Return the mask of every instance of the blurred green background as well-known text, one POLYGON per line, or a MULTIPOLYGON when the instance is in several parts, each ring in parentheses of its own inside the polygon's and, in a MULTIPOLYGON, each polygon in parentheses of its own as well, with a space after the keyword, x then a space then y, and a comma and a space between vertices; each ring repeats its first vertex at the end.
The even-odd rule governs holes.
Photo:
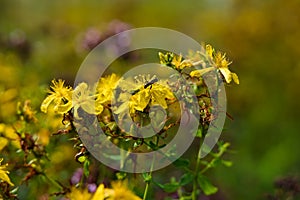
POLYGON ((210 173, 220 192, 211 199, 264 199, 264 194, 273 192, 273 182, 278 178, 291 175, 295 176, 299 175, 300 163, 299 143, 300 85, 300 0, 283 1, 279 0, 216 0, 164 1, 152 0, 105 1, 93 0, 88 1, 70 0, 63 1, 57 0, 47 1, 27 0, 1 0, 0 13, 0 47, 1 65, 0 80, 2 88, 21 87, 25 86, 34 88, 38 85, 48 84, 53 78, 63 78, 72 83, 81 63, 88 52, 81 49, 81 39, 87 30, 94 27, 101 32, 114 20, 120 20, 134 27, 152 26, 169 28, 185 33, 198 41, 212 44, 215 48, 227 53, 227 55, 233 62, 231 69, 239 75, 240 85, 229 86, 227 90, 228 102, 228 111, 234 118, 233 122, 228 119, 222 136, 224 140, 231 142, 234 153, 227 156, 235 163, 231 168, 220 167, 210 173))

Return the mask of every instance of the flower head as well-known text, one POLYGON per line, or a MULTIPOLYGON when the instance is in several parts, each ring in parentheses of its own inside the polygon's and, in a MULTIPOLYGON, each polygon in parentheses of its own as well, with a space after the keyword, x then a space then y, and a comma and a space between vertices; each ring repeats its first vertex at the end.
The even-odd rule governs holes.
POLYGON ((97 103, 106 104, 107 104, 111 103, 112 95, 113 97, 113 92, 115 89, 119 80, 120 80, 120 77, 113 73, 113 74, 101 78, 98 83, 96 90, 97 90, 97 103))
MULTIPOLYGON (((90 200, 92 198, 93 194, 88 192, 88 189, 84 189, 73 187, 72 186, 70 193, 67 194, 66 197, 71 200, 90 200)), ((104 200, 104 198, 97 198, 100 200, 104 200)))
POLYGON ((93 92, 90 87, 88 87, 87 83, 81 83, 74 89, 73 94, 73 101, 74 117, 78 119, 80 119, 79 115, 78 114, 78 109, 81 108, 86 112, 90 114, 96 114, 96 115, 100 114, 103 110, 103 106, 101 104, 97 104, 96 106, 96 96, 93 92))
POLYGON ((141 198, 140 198, 134 194, 131 190, 129 190, 127 186, 127 182, 123 182, 119 181, 117 182, 113 182, 112 184, 112 188, 105 188, 103 184, 99 185, 94 193, 90 193, 87 188, 83 189, 74 187, 71 188, 71 192, 65 196, 71 200, 122 200, 120 199, 127 200, 141 200, 141 198))
POLYGON ((216 69, 221 75, 224 79, 226 83, 230 83, 232 80, 237 84, 239 84, 239 80, 237 74, 234 73, 229 70, 229 66, 231 62, 227 60, 225 52, 224 54, 219 51, 217 53, 215 50, 211 45, 206 45, 205 47, 205 51, 204 53, 200 52, 201 51, 195 53, 197 54, 191 54, 192 60, 194 60, 196 64, 197 63, 201 63, 204 64, 202 69, 197 69, 190 72, 190 76, 193 77, 201 77, 206 73, 207 73, 216 69), (207 58, 211 61, 207 63, 205 64, 204 65, 205 62, 201 59, 207 60, 207 58), (213 66, 207 67, 206 66, 208 63, 210 66, 212 61, 213 66), (203 57, 204 55, 204 58, 200 58, 203 57))
POLYGON ((23 118, 28 122, 37 122, 37 119, 35 115, 36 115, 36 111, 33 110, 30 104, 31 104, 31 101, 30 100, 26 100, 24 103, 24 105, 21 104, 21 102, 18 102, 18 113, 23 118))
POLYGON ((185 68, 190 67, 192 66, 191 62, 188 61, 183 59, 182 55, 177 55, 179 56, 172 54, 174 53, 168 53, 164 54, 160 52, 159 53, 160 63, 174 68, 177 70, 181 71, 182 70, 185 68))
POLYGON ((108 189, 106 192, 108 195, 108 200, 118 200, 122 199, 127 200, 141 200, 141 198, 135 195, 132 191, 128 189, 127 184, 127 182, 125 182, 117 181, 112 183, 112 189, 108 189))
POLYGON ((14 185, 10 180, 9 175, 8 177, 9 171, 6 170, 6 166, 7 168, 8 164, 3 165, 1 164, 3 160, 3 158, 0 158, 0 182, 3 181, 7 182, 9 185, 14 186, 14 185))
POLYGON ((149 105, 161 105, 165 110, 168 106, 166 101, 175 98, 172 92, 167 86, 167 84, 161 81, 154 77, 150 78, 150 75, 146 76, 147 75, 141 75, 135 78, 135 82, 134 83, 128 80, 122 80, 120 83, 121 90, 124 92, 119 95, 118 101, 123 102, 115 112, 117 114, 122 112, 129 107, 129 110, 131 114, 135 113, 137 111, 143 112, 145 108, 149 105))
POLYGON ((206 45, 206 53, 212 60, 215 64, 217 68, 220 72, 224 78, 227 83, 229 83, 233 80, 236 84, 239 84, 239 81, 238 76, 230 71, 228 66, 232 63, 231 62, 227 60, 225 52, 223 55, 220 51, 216 52, 215 52, 214 48, 210 45, 206 45))
POLYGON ((40 108, 42 112, 47 113, 48 108, 53 101, 54 105, 54 108, 53 108, 56 113, 58 113, 62 114, 68 112, 72 107, 72 88, 68 86, 64 86, 64 81, 60 79, 58 81, 54 80, 52 80, 52 86, 50 86, 51 90, 49 91, 49 95, 46 97, 42 103, 40 108))

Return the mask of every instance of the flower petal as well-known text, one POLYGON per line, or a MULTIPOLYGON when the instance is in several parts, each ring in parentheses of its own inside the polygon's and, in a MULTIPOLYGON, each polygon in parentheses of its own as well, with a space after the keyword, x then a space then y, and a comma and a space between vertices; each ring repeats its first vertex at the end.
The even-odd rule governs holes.
POLYGON ((46 97, 42 103, 40 108, 42 112, 47 113, 47 110, 50 104, 55 98, 55 96, 54 95, 50 95, 46 97))
POLYGON ((115 114, 120 114, 126 111, 127 110, 128 110, 129 105, 129 101, 127 101, 123 103, 115 110, 114 111, 115 114))
POLYGON ((149 103, 150 99, 150 91, 147 89, 143 89, 143 90, 132 96, 131 100, 133 101, 135 106, 133 107, 137 110, 142 112, 149 103))
POLYGON ((104 200, 104 185, 102 184, 101 183, 98 187, 91 200, 104 200))
POLYGON ((2 180, 8 183, 9 185, 14 186, 14 185, 11 181, 9 177, 10 176, 8 176, 6 171, 0 170, 0 180, 2 180))
POLYGON ((233 81, 237 84, 239 84, 239 79, 236 73, 231 73, 233 81))
POLYGON ((87 101, 81 103, 81 106, 84 111, 90 114, 94 114, 96 113, 95 108, 95 101, 91 100, 87 100, 87 101))
POLYGON ((219 68, 219 69, 221 73, 225 79, 226 82, 229 83, 231 82, 232 78, 232 76, 230 70, 227 68, 219 68))
POLYGON ((4 165, 1 165, 1 163, 3 160, 3 158, 1 158, 0 161, 0 180, 2 180, 6 182, 12 186, 14 186, 14 185, 11 181, 8 175, 6 175, 10 173, 9 172, 5 170, 7 165, 8 164, 4 165))
POLYGON ((151 95, 152 95, 152 99, 150 100, 152 100, 151 104, 155 105, 156 104, 161 105, 165 110, 168 107, 165 99, 165 95, 164 92, 163 92, 159 90, 152 90, 151 95))
POLYGON ((191 77, 201 77, 206 73, 211 71, 214 70, 214 67, 207 67, 209 68, 205 68, 192 71, 190 74, 191 77))
POLYGON ((68 102, 65 104, 61 105, 57 105, 54 107, 54 111, 60 114, 63 114, 68 112, 73 107, 72 102, 68 101, 70 102, 68 102))
POLYGON ((206 51, 207 55, 211 58, 213 58, 214 49, 213 48, 211 45, 207 44, 206 47, 206 51))
POLYGON ((8 144, 8 140, 6 138, 2 137, 0 137, 0 153, 2 149, 8 144))

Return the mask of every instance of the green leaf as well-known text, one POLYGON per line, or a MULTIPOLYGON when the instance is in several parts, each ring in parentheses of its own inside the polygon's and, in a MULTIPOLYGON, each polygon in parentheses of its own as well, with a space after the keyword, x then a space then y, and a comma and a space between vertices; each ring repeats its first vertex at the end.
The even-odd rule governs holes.
POLYGON ((176 191, 180 186, 181 185, 177 182, 173 182, 171 183, 167 183, 165 184, 155 183, 160 187, 166 192, 171 193, 176 191))
POLYGON ((222 162, 223 161, 219 158, 214 158, 211 162, 211 164, 210 162, 211 167, 216 167, 216 166, 221 164, 222 162))
POLYGON ((202 138, 203 134, 203 129, 201 126, 197 131, 195 136, 201 138, 202 138))
POLYGON ((191 162, 187 159, 180 158, 178 159, 177 160, 173 162, 173 165, 176 167, 182 167, 180 168, 188 167, 190 163, 191 162))
POLYGON ((159 149, 159 147, 151 141, 149 142, 149 146, 153 151, 154 149, 154 151, 159 149))
POLYGON ((188 184, 194 180, 194 174, 189 172, 190 173, 185 173, 181 178, 179 183, 181 187, 182 186, 187 185, 188 184))
POLYGON ((134 142, 133 147, 134 148, 136 148, 143 144, 142 141, 143 140, 138 140, 134 142))
POLYGON ((199 162, 201 163, 201 164, 206 166, 210 164, 208 163, 210 162, 203 160, 199 162))
POLYGON ((13 189, 9 192, 13 194, 17 194, 19 187, 17 187, 13 189))
POLYGON ((219 150, 220 154, 222 154, 227 150, 230 145, 231 144, 227 142, 223 144, 220 144, 219 146, 219 150))
POLYGON ((117 126, 116 122, 109 122, 106 126, 111 130, 115 130, 117 126))
POLYGON ((89 169, 90 163, 88 159, 86 159, 83 165, 83 171, 85 176, 88 177, 90 172, 89 173, 89 169))
POLYGON ((199 174, 197 180, 198 183, 200 187, 201 188, 205 195, 210 195, 216 193, 218 190, 218 188, 212 185, 208 179, 208 178, 201 174, 199 174))
POLYGON ((105 128, 106 127, 106 123, 105 125, 104 123, 100 121, 99 124, 101 128, 105 128))
POLYGON ((231 167, 233 163, 230 161, 224 160, 220 161, 223 162, 221 163, 227 167, 231 167))
POLYGON ((81 156, 77 158, 78 162, 82 163, 86 161, 87 157, 84 155, 81 156))

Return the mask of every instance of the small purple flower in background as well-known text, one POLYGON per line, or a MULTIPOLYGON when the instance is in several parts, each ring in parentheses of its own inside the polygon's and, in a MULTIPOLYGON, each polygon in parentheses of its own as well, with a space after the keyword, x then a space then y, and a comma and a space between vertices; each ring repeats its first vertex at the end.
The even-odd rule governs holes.
POLYGON ((79 183, 83 175, 83 170, 82 168, 78 168, 74 173, 73 176, 72 176, 70 181, 71 185, 75 185, 79 183))
POLYGON ((131 25, 128 24, 118 20, 113 20, 113 21, 109 23, 107 30, 107 34, 106 37, 109 37, 116 34, 132 28, 131 25))
MULTIPOLYGON (((79 44, 78 51, 80 52, 85 51, 89 51, 93 50, 96 46, 108 38, 121 32, 128 30, 132 28, 132 26, 128 24, 118 20, 114 20, 109 23, 105 29, 100 29, 96 27, 91 27, 83 33, 82 34, 79 38, 79 44)), ((117 55, 121 52, 125 52, 129 48, 131 43, 131 39, 129 35, 123 34, 118 36, 117 37, 115 43, 111 44, 108 48, 109 48, 112 54, 116 54, 117 55)), ((131 54, 121 56, 123 59, 128 60, 126 59, 133 60, 136 58, 136 55, 133 54, 135 53, 129 53, 131 54)))
POLYGON ((91 193, 94 193, 96 191, 97 187, 98 186, 94 183, 90 183, 89 185, 88 183, 87 189, 88 187, 88 191, 91 193))
POLYGON ((16 29, 16 30, 11 31, 4 42, 4 45, 6 48, 15 52, 19 55, 21 59, 25 60, 29 58, 31 53, 32 48, 30 42, 29 42, 25 32, 24 31, 20 29, 16 29))
POLYGON ((101 39, 101 33, 97 28, 93 27, 92 27, 88 29, 85 34, 83 39, 82 44, 83 49, 88 50, 92 50, 94 48, 100 43, 101 39))
MULTIPOLYGON (((129 24, 122 22, 118 20, 114 20, 108 24, 107 28, 101 31, 98 28, 94 27, 90 27, 83 35, 81 40, 80 38, 80 43, 81 49, 83 49, 89 51, 93 49, 99 44, 106 39, 114 35, 129 29, 132 27, 129 24)), ((130 40, 127 39, 129 38, 119 38, 117 44, 116 43, 117 47, 116 49, 118 49, 118 47, 128 47, 130 40)))

